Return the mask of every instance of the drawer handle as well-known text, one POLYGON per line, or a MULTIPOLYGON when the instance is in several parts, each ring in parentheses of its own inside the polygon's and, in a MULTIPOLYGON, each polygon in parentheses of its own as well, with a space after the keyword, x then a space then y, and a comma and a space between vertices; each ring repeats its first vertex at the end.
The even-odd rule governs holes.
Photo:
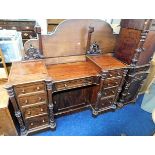
POLYGON ((112 77, 114 75, 111 74, 108 76, 112 77))
POLYGON ((35 124, 32 123, 29 125, 33 126, 35 124))
POLYGON ((40 111, 43 112, 43 108, 41 108, 40 111))
POLYGON ((25 93, 25 90, 23 88, 22 93, 25 93))
POLYGON ((41 97, 38 98, 40 102, 42 99, 41 97))
POLYGON ((43 118, 42 122, 44 123, 45 121, 43 118))
POLYGON ((118 84, 118 82, 115 82, 115 84, 118 84))
POLYGON ((64 84, 64 87, 67 88, 67 84, 64 84))
POLYGON ((37 90, 40 90, 40 87, 38 85, 37 90))
POLYGON ((112 85, 108 83, 108 86, 112 85))
POLYGON ((28 111, 28 115, 32 114, 31 113, 31 111, 28 111))
POLYGON ((116 74, 119 76, 122 74, 118 73, 116 74))
POLYGON ((29 103, 28 102, 27 98, 25 101, 25 104, 29 103))
POLYGON ((28 35, 28 33, 24 33, 24 36, 27 37, 28 35))
POLYGON ((116 92, 112 91, 113 94, 116 92))

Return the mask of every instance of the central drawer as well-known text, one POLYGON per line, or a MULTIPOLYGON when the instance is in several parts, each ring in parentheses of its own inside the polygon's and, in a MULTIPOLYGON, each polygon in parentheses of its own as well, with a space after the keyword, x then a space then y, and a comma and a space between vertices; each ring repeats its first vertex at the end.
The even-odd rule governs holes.
POLYGON ((29 95, 25 96, 27 95, 20 97, 18 97, 18 102, 20 106, 24 106, 28 105, 42 102, 46 102, 47 100, 47 96, 45 92, 41 92, 43 93, 29 95))
POLYGON ((46 114, 44 115, 38 116, 30 118, 27 118, 25 121, 28 128, 29 129, 31 129, 45 125, 49 124, 48 123, 48 115, 46 114))
POLYGON ((78 87, 90 85, 94 83, 94 78, 92 77, 89 77, 85 78, 72 80, 61 82, 59 82, 55 83, 55 87, 56 91, 64 90, 78 87))
POLYGON ((47 103, 42 103, 44 104, 38 104, 33 106, 29 106, 22 108, 22 112, 23 112, 25 118, 27 118, 38 115, 42 114, 47 113, 47 103))
POLYGON ((37 82, 33 83, 26 84, 15 86, 15 89, 14 87, 17 96, 21 96, 27 94, 28 93, 37 92, 41 91, 46 90, 45 87, 45 86, 44 82, 37 82))

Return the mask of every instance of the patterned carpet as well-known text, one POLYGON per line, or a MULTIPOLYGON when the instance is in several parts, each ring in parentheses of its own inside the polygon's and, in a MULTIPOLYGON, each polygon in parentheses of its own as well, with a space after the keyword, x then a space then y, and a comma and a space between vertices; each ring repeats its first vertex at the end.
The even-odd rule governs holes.
POLYGON ((122 135, 133 136, 152 136, 155 131, 155 125, 152 120, 151 115, 151 114, 141 109, 141 105, 143 97, 143 95, 140 95, 136 103, 137 104, 130 104, 121 109, 118 110, 114 112, 110 112, 100 115, 96 118, 93 118, 90 110, 88 110, 74 114, 66 116, 56 119, 57 127, 56 131, 52 131, 50 130, 42 132, 35 134, 35 136, 118 136, 122 135))

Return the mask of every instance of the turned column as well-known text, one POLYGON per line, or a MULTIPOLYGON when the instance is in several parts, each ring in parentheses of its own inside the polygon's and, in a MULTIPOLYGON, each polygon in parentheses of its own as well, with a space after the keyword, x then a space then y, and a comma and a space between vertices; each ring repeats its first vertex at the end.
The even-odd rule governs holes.
POLYGON ((43 54, 42 41, 41 31, 41 27, 38 25, 37 24, 34 28, 34 29, 38 36, 39 42, 39 51, 42 56, 43 54))
POLYGON ((52 80, 51 79, 47 79, 45 80, 47 88, 48 102, 49 117, 49 122, 51 129, 55 129, 56 128, 56 124, 54 118, 53 107, 54 107, 53 103, 52 92, 52 80))
POLYGON ((100 84, 99 91, 97 95, 97 100, 95 104, 95 109, 94 107, 93 113, 94 115, 98 115, 99 106, 98 106, 100 102, 102 95, 103 90, 104 80, 106 79, 108 72, 109 71, 103 71, 101 74, 100 84))
POLYGON ((19 110, 15 96, 15 93, 12 85, 9 85, 5 86, 5 88, 7 91, 12 104, 14 109, 15 115, 19 123, 20 127, 20 134, 22 135, 26 135, 27 134, 27 130, 23 121, 20 110, 19 110))

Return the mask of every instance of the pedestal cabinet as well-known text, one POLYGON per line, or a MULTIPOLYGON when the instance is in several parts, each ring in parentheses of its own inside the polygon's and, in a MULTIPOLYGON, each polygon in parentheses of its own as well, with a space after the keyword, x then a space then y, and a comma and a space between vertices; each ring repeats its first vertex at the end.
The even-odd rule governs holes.
POLYGON ((123 106, 123 105, 131 102, 135 102, 138 95, 140 89, 149 72, 150 64, 153 54, 155 50, 155 37, 154 20, 145 20, 141 19, 137 20, 129 19, 123 19, 121 22, 121 28, 119 36, 119 39, 115 54, 115 57, 120 60, 128 64, 129 68, 128 73, 125 79, 125 83, 122 91, 119 98, 118 103, 119 106, 123 106))

